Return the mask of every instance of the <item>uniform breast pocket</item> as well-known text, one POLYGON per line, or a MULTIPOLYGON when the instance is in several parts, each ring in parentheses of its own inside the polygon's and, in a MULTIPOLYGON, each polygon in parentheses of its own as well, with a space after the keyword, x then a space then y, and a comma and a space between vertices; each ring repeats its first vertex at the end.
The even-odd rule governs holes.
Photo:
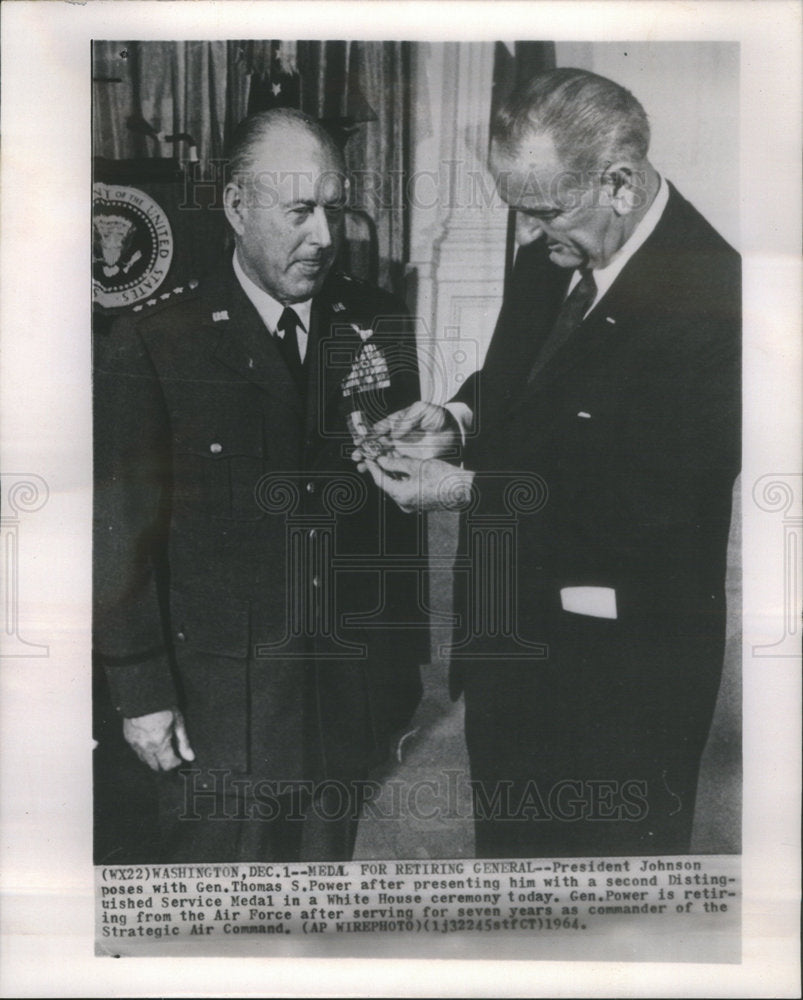
POLYGON ((265 447, 262 415, 243 413, 232 419, 211 412, 204 421, 192 426, 186 425, 179 428, 174 438, 173 496, 175 508, 202 512, 211 517, 242 520, 259 519, 264 515, 258 504, 258 484, 266 469, 265 447))

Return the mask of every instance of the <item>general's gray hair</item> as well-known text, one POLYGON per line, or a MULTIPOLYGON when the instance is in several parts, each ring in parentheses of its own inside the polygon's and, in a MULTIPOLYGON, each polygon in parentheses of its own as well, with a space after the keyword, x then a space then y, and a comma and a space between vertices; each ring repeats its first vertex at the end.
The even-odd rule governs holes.
POLYGON ((241 122, 236 128, 229 145, 227 160, 228 174, 232 179, 251 170, 254 165, 255 152, 261 142, 272 132, 285 130, 308 135, 318 140, 322 147, 329 151, 337 163, 342 165, 344 160, 342 151, 330 134, 312 117, 297 109, 281 107, 252 114, 241 122))
POLYGON ((645 158, 649 149, 650 129, 647 116, 641 104, 627 89, 604 77, 581 69, 560 68, 534 76, 515 89, 498 111, 492 124, 492 138, 502 155, 515 158, 528 135, 545 134, 552 138, 563 166, 570 170, 586 171, 599 169, 623 157, 639 162, 645 158))

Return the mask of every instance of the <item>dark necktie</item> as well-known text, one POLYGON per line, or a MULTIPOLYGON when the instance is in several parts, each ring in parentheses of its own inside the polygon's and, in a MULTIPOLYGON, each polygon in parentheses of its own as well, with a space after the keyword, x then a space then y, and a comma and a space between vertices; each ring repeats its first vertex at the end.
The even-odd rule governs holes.
POLYGON ((300 321, 295 311, 289 307, 285 307, 277 325, 277 331, 283 334, 277 338, 280 350, 291 374, 299 389, 303 393, 305 385, 304 372, 304 367, 301 359, 297 332, 300 321))
POLYGON ((597 290, 592 270, 580 270, 581 278, 563 303, 552 328, 538 353, 527 381, 532 381, 546 366, 581 324, 584 316, 594 300, 597 290))

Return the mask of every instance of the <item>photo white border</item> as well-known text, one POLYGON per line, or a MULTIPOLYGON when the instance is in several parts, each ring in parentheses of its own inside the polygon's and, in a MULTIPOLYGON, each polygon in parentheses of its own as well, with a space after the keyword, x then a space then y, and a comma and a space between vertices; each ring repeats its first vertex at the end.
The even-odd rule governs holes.
POLYGON ((489 2, 449 2, 205 2, 16 2, 2 4, 2 240, 0 244, 2 367, 2 472, 41 475, 50 490, 44 507, 19 519, 19 630, 28 641, 49 645, 49 656, 0 659, 2 890, 0 897, 0 994, 8 996, 334 995, 605 996, 797 996, 799 987, 800 666, 792 659, 752 659, 752 645, 778 639, 783 609, 783 520, 756 507, 750 491, 760 476, 800 472, 800 297, 801 5, 796 2, 691 2, 623 0, 519 3, 489 2), (621 963, 494 962, 261 959, 142 959, 113 961, 94 957, 91 831, 90 652, 89 644, 91 479, 90 341, 90 39, 343 38, 432 40, 732 40, 741 42, 741 190, 742 250, 745 264, 744 667, 745 739, 743 962, 740 966, 621 963))

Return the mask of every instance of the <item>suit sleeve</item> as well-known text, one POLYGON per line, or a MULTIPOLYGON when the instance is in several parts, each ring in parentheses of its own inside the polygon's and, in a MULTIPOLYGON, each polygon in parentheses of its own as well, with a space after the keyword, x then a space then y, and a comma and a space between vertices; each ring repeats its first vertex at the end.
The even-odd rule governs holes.
POLYGON ((113 705, 126 717, 145 715, 177 704, 164 628, 160 585, 166 564, 165 551, 168 485, 170 470, 166 410, 158 379, 136 326, 126 318, 96 343, 94 365, 95 467, 93 568, 94 572, 94 609, 93 626, 95 653, 106 671, 113 705))

